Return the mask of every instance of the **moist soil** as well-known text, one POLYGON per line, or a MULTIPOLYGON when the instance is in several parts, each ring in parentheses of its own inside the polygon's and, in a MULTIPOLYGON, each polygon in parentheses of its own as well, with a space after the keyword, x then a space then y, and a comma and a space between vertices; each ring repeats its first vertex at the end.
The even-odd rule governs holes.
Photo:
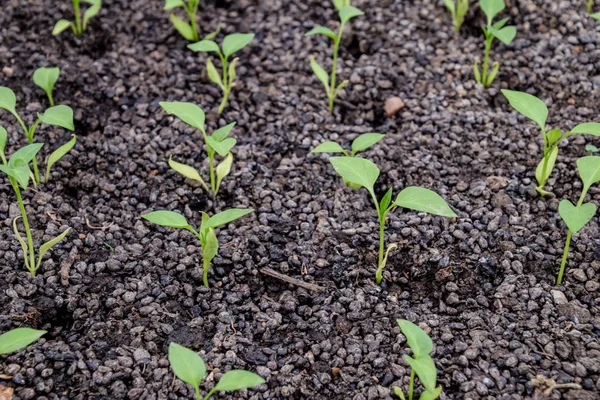
MULTIPOLYGON (((170 24, 160 0, 108 0, 83 37, 50 35, 56 19, 72 17, 70 2, 3 0, 0 18, 0 82, 16 91, 20 113, 29 122, 48 105, 43 92, 30 79, 37 66, 59 66, 62 71, 53 97, 75 109, 77 145, 54 169, 51 180, 24 194, 37 245, 71 226, 73 232, 45 257, 39 274, 33 280, 23 268, 22 252, 10 225, 19 213, 15 197, 6 181, 0 188, 0 331, 27 325, 49 332, 26 350, 0 358, 1 384, 15 388, 13 399, 193 399, 191 388, 174 379, 166 355, 171 340, 194 349, 206 360, 209 373, 202 386, 205 393, 228 369, 241 368, 257 372, 268 382, 254 389, 216 395, 224 399, 392 399, 394 386, 408 387, 409 370, 402 356, 410 351, 394 320, 403 317, 421 325, 432 336, 442 399, 598 399, 600 391, 600 231, 597 217, 574 236, 565 283, 554 287, 566 234, 556 208, 562 198, 576 201, 582 188, 574 164, 592 138, 574 137, 565 142, 548 186, 554 195, 540 199, 535 190, 534 168, 540 158, 541 134, 534 124, 515 113, 501 94, 500 88, 527 91, 543 99, 550 109, 549 125, 566 130, 582 122, 597 121, 600 114, 600 29, 585 13, 583 1, 510 0, 504 13, 519 30, 513 45, 493 44, 492 59, 503 62, 496 82, 487 90, 473 81, 472 63, 483 55, 482 14, 473 4, 460 35, 454 34, 448 12, 439 1, 353 1, 367 14, 352 21, 340 50, 339 76, 350 81, 338 100, 333 115, 328 114, 324 91, 307 62, 312 54, 329 69, 332 46, 325 37, 303 37, 314 25, 336 26, 336 14, 329 1, 273 0, 206 0, 202 5, 198 22, 204 35, 221 25, 222 33, 255 32, 255 41, 239 54, 238 78, 224 114, 216 115, 221 93, 205 76, 206 55, 192 53, 170 24), (346 188, 323 155, 309 154, 323 140, 349 141, 364 132, 385 132, 386 138, 364 154, 383 170, 376 186, 378 196, 416 184, 439 192, 459 215, 455 221, 399 209, 388 217, 386 241, 400 246, 390 256, 382 285, 373 284, 378 245, 376 212, 366 191, 346 188), (200 133, 162 111, 162 100, 196 102, 206 111, 209 132, 235 120, 234 167, 216 199, 168 167, 169 154, 208 173, 200 133), (200 245, 189 232, 157 227, 139 219, 141 213, 162 209, 176 210, 198 225, 201 211, 213 213, 232 207, 253 207, 256 212, 217 231, 221 247, 209 274, 211 288, 202 287, 200 245), (266 268, 325 289, 319 292, 299 287, 261 272, 266 268), (403 107, 392 117, 383 110, 386 98, 400 97, 403 107)), ((43 125, 37 133, 45 155, 68 140, 71 133, 43 125)), ((9 130, 10 152, 26 142, 13 117, 0 111, 0 123, 9 130)), ((589 201, 600 201, 600 189, 589 190, 589 201)))

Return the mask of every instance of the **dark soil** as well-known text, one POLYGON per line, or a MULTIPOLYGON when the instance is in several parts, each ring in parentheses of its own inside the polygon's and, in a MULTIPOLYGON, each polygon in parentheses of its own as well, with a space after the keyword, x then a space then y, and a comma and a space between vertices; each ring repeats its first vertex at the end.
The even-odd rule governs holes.
MULTIPOLYGON (((545 100, 550 110, 549 125, 567 130, 578 123, 598 120, 600 113, 600 28, 584 11, 584 1, 511 0, 505 13, 520 32, 510 47, 495 43, 491 58, 503 62, 496 83, 487 91, 472 80, 472 63, 483 54, 482 15, 473 5, 460 37, 453 33, 449 15, 439 1, 354 0, 367 14, 355 20, 341 49, 339 75, 351 82, 340 97, 333 116, 327 113, 324 92, 308 66, 311 54, 328 67, 331 45, 324 37, 303 37, 313 25, 335 25, 336 15, 328 0, 206 0, 199 21, 204 34, 221 22, 223 33, 256 32, 255 42, 239 54, 238 78, 224 115, 215 114, 221 95, 205 74, 205 55, 193 54, 171 26, 159 0, 108 0, 83 37, 75 39, 69 31, 56 38, 50 34, 56 19, 71 18, 70 1, 0 0, 0 83, 16 91, 19 109, 29 122, 48 103, 30 79, 37 66, 62 67, 54 99, 75 109, 78 145, 54 170, 52 181, 24 194, 38 245, 70 226, 74 231, 45 258, 38 278, 27 275, 10 224, 19 211, 9 185, 0 186, 0 332, 23 325, 49 330, 42 340, 22 351, 0 359, 0 373, 14 376, 1 384, 15 387, 15 399, 193 399, 192 389, 173 379, 166 355, 171 340, 197 350, 207 362, 210 373, 202 389, 210 389, 221 373, 235 367, 255 371, 268 381, 256 389, 217 396, 224 399, 391 399, 393 385, 407 387, 409 371, 402 357, 409 349, 394 320, 405 317, 427 329, 433 339, 443 399, 521 399, 537 397, 543 388, 531 382, 537 376, 580 385, 581 389, 553 389, 549 399, 600 399, 600 232, 597 218, 575 236, 564 286, 553 287, 567 230, 556 212, 560 198, 578 199, 581 187, 574 164, 589 138, 576 137, 565 144, 548 185, 555 195, 544 200, 536 195, 533 174, 542 141, 539 130, 511 109, 498 89, 525 90, 545 100), (366 191, 346 188, 323 156, 308 152, 324 139, 350 141, 358 134, 372 131, 386 133, 386 139, 364 154, 382 169, 376 192, 416 185, 432 188, 446 198, 460 217, 455 221, 397 210, 388 220, 387 242, 400 245, 391 255, 382 286, 373 283, 377 252, 377 218, 366 191), (163 100, 196 102, 206 111, 209 131, 237 120, 234 169, 216 200, 167 167, 169 154, 199 167, 204 154, 199 133, 163 112, 158 103, 163 100), (211 289, 202 287, 198 244, 190 233, 160 228, 139 220, 140 213, 161 209, 177 210, 198 225, 201 211, 212 213, 232 207, 254 207, 255 213, 218 231, 221 247, 210 274, 211 289), (263 267, 327 288, 319 295, 261 273, 263 267), (393 95, 405 101, 403 110, 388 118, 382 104, 393 95)), ((69 133, 44 126, 37 131, 46 153, 68 140, 69 133)), ((0 124, 9 130, 11 147, 25 142, 12 116, 0 111, 0 124)), ((600 201, 600 189, 590 189, 590 201, 600 201)))

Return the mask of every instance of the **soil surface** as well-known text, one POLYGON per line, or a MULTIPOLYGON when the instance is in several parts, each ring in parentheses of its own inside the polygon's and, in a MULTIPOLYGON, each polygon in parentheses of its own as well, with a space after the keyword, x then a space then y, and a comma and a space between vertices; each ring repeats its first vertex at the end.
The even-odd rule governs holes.
MULTIPOLYGON (((418 323, 431 334, 444 399, 522 399, 539 397, 548 384, 571 384, 550 391, 549 399, 600 399, 600 231, 597 217, 574 236, 565 284, 554 286, 567 231, 556 210, 561 198, 577 201, 581 187, 574 163, 592 139, 576 136, 564 144, 548 187, 555 194, 542 200, 535 192, 534 169, 540 157, 541 135, 535 125, 510 108, 499 89, 525 90, 543 99, 550 109, 549 126, 567 130, 579 123, 600 119, 600 28, 585 12, 583 1, 510 0, 504 14, 519 31, 510 47, 495 41, 491 58, 503 62, 497 80, 488 91, 473 82, 472 65, 483 53, 482 15, 474 5, 459 36, 453 32, 449 14, 439 1, 353 0, 367 14, 354 20, 340 50, 339 76, 350 81, 338 100, 333 116, 327 113, 325 94, 307 62, 312 54, 329 69, 332 45, 325 37, 303 37, 314 25, 336 26, 337 15, 328 0, 204 0, 198 22, 204 35, 221 23, 222 33, 255 32, 256 40, 239 54, 238 78, 224 114, 216 115, 221 93, 205 76, 206 55, 192 53, 170 24, 161 0, 109 0, 80 39, 67 32, 56 38, 50 34, 56 19, 72 17, 70 1, 0 0, 0 83, 16 91, 20 113, 29 122, 48 105, 44 94, 30 79, 37 66, 59 66, 62 71, 53 98, 75 109, 77 145, 55 168, 50 182, 24 193, 37 245, 71 226, 74 231, 45 258, 38 277, 32 279, 22 266, 22 253, 10 226, 19 213, 15 197, 6 181, 0 188, 0 332, 23 325, 48 330, 48 334, 26 350, 0 358, 0 373, 13 377, 0 383, 15 388, 14 399, 193 399, 191 388, 174 379, 166 356, 171 340, 197 350, 209 365, 204 392, 228 369, 243 368, 259 373, 268 383, 251 390, 216 395, 223 399, 392 399, 394 385, 408 386, 409 370, 402 356, 410 351, 394 320, 404 318, 418 323), (364 132, 383 132, 387 138, 364 154, 382 169, 376 193, 417 185, 433 189, 446 198, 459 216, 455 221, 398 209, 389 216, 386 241, 400 246, 390 257, 382 286, 373 283, 377 254, 377 218, 367 191, 346 188, 323 156, 309 153, 322 140, 337 140, 345 145, 364 132), (207 171, 200 133, 165 113, 158 104, 164 100, 197 102, 207 113, 208 131, 237 120, 234 168, 215 200, 167 166, 168 155, 207 171), (209 275, 211 288, 201 286, 200 246, 190 233, 157 227, 141 220, 139 214, 160 209, 177 210, 198 225, 201 211, 212 213, 232 207, 253 207, 254 214, 219 230, 220 250, 209 275), (314 293, 261 273, 263 267, 326 288, 314 293), (386 98, 401 97, 404 107, 391 118, 383 111, 386 98)), ((69 132, 42 125, 37 134, 46 154, 70 138, 69 132)), ((0 124, 9 130, 11 151, 26 141, 12 116, 0 111, 0 124)), ((600 189, 589 190, 590 201, 600 201, 600 189)))

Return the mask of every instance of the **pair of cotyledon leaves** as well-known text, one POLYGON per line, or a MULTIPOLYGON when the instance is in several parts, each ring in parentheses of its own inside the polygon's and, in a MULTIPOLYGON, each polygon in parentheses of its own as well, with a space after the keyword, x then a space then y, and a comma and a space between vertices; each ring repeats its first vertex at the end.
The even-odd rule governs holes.
MULTIPOLYGON (((99 13, 102 4, 100 0, 82 0, 92 6, 83 13, 83 20, 82 31, 86 30, 90 19, 99 13)), ((82 32, 77 31, 78 28, 76 24, 70 21, 62 19, 56 23, 52 33, 55 37, 58 35, 70 27, 71 27, 76 34, 81 34, 82 32)))

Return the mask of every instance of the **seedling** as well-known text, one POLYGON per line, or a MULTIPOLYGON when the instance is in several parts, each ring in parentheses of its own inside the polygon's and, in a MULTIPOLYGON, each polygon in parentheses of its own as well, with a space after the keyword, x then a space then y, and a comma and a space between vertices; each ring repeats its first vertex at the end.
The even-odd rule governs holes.
POLYGON ((467 13, 469 9, 469 0, 444 0, 445 5, 451 13, 453 22, 454 30, 458 33, 464 21, 464 18, 467 13))
POLYGON ((167 11, 180 7, 184 9, 188 16, 190 22, 188 23, 184 21, 172 12, 170 15, 170 20, 175 28, 186 40, 195 42, 199 41, 199 37, 196 20, 196 16, 198 9, 200 0, 189 0, 186 2, 182 0, 166 0, 163 10, 167 11))
POLYGON ((332 0, 332 2, 337 10, 339 10, 345 6, 350 6, 351 4, 350 0, 332 0))
MULTIPOLYGON (((409 346, 413 354, 413 358, 404 354, 405 361, 411 366, 411 371, 408 395, 408 400, 413 400, 414 392, 414 382, 416 374, 425 389, 421 394, 419 400, 434 400, 440 396, 442 389, 441 385, 436 387, 437 375, 436 365, 430 355, 433 348, 433 344, 430 338, 423 330, 413 323, 406 320, 398 319, 397 322, 403 334, 406 338, 409 346)), ((394 393, 403 400, 407 400, 401 387, 394 387, 394 393)))
POLYGON ((544 146, 543 159, 538 163, 535 174, 538 185, 535 189, 543 196, 550 194, 544 188, 547 181, 553 170, 559 150, 559 146, 562 141, 575 134, 587 134, 595 136, 600 136, 600 123, 593 122, 580 124, 576 126, 570 131, 562 133, 560 129, 554 129, 547 131, 545 128, 548 115, 548 110, 544 102, 532 95, 522 92, 507 90, 502 90, 503 95, 506 97, 512 107, 521 114, 534 122, 540 127, 543 137, 544 146))
POLYGON ((58 78, 61 70, 57 67, 55 68, 39 68, 34 71, 33 78, 34 83, 43 90, 44 90, 48 97, 50 105, 54 107, 53 90, 58 78))
POLYGON ((382 199, 378 201, 374 192, 374 185, 380 174, 379 168, 373 163, 367 159, 355 157, 330 157, 330 162, 337 173, 344 179, 368 190, 374 203, 378 215, 380 227, 379 232, 379 255, 376 276, 376 283, 380 284, 383 278, 383 273, 389 252, 398 246, 391 243, 384 252, 384 244, 385 222, 388 213, 396 207, 402 207, 439 216, 456 217, 456 215, 439 195, 428 189, 417 187, 407 187, 398 194, 396 199, 392 204, 392 188, 388 190, 382 199))
POLYGON ((143 215, 141 217, 160 226, 189 230, 197 237, 200 242, 202 250, 203 266, 203 283, 208 288, 208 273, 212 260, 217 254, 219 245, 218 240, 214 232, 214 228, 225 225, 246 215, 254 211, 253 209, 236 209, 227 210, 214 215, 210 218, 207 213, 202 212, 202 221, 198 232, 188 223, 185 217, 178 213, 170 211, 156 211, 143 215))
POLYGON ((75 23, 64 19, 58 20, 54 28, 52 33, 55 37, 70 27, 71 27, 74 34, 78 36, 82 34, 87 28, 90 19, 98 14, 102 6, 101 0, 82 0, 86 3, 90 5, 83 14, 83 23, 82 20, 80 10, 80 0, 72 0, 75 19, 75 23))
POLYGON ((339 2, 334 2, 339 11, 340 25, 337 35, 330 29, 322 26, 316 27, 307 32, 304 36, 309 36, 317 34, 323 35, 333 40, 334 44, 333 51, 333 57, 331 73, 330 76, 321 65, 316 62, 314 55, 310 59, 310 64, 313 71, 317 78, 323 85, 326 91, 329 102, 329 110, 332 114, 335 99, 341 90, 348 84, 347 80, 342 81, 339 85, 336 86, 336 71, 339 48, 345 24, 352 19, 365 14, 362 11, 355 7, 349 5, 345 5, 340 8, 337 7, 343 3, 339 2))
POLYGON ((494 80, 499 70, 500 63, 494 61, 491 72, 489 72, 489 55, 494 38, 498 39, 506 45, 510 45, 517 33, 515 26, 504 26, 509 18, 505 18, 495 23, 491 23, 496 15, 505 9, 505 5, 504 0, 479 0, 481 10, 486 14, 487 20, 487 25, 482 28, 485 38, 485 50, 482 71, 480 72, 478 59, 474 64, 474 72, 475 78, 478 83, 482 83, 485 87, 489 87, 494 80))
POLYGON ((47 331, 28 328, 16 328, 4 333, 0 337, 0 355, 7 354, 20 350, 26 347, 36 341, 42 336, 47 333, 47 331))
POLYGON ((13 230, 22 248, 25 267, 30 273, 32 277, 36 277, 36 272, 40 268, 43 256, 69 233, 70 229, 65 230, 62 234, 40 246, 38 257, 36 261, 32 235, 24 203, 21 194, 19 186, 26 190, 31 176, 31 171, 29 165, 43 145, 42 143, 37 143, 28 145, 18 150, 7 160, 5 154, 5 150, 7 139, 7 132, 4 128, 0 126, 0 158, 2 162, 0 166, 0 171, 7 175, 17 199, 21 213, 21 217, 16 217, 13 221, 13 230), (17 222, 18 218, 22 218, 27 240, 25 241, 18 231, 17 222))
POLYGON ((195 352, 185 347, 171 341, 169 348, 169 361, 174 372, 177 378, 193 387, 196 394, 196 400, 208 400, 214 393, 224 391, 232 391, 250 388, 263 384, 265 380, 257 374, 248 371, 240 370, 231 370, 222 375, 218 383, 209 391, 205 397, 201 395, 199 386, 206 373, 206 365, 200 356, 195 352))
POLYGON ((576 233, 580 230, 592 219, 596 212, 597 208, 595 204, 591 203, 584 203, 584 200, 591 185, 600 181, 600 157, 596 156, 586 156, 577 160, 577 166, 583 185, 580 197, 575 207, 568 199, 563 199, 559 204, 558 210, 561 217, 567 226, 568 230, 562 261, 556 283, 557 285, 561 284, 565 270, 572 234, 576 233))
POLYGON ((226 106, 230 92, 231 92, 232 84, 236 77, 236 66, 239 59, 235 58, 229 64, 229 57, 247 46, 254 39, 254 34, 250 33, 247 34, 235 33, 224 37, 221 48, 214 40, 206 39, 186 46, 191 50, 195 52, 215 52, 221 60, 222 72, 220 75, 211 59, 207 58, 206 64, 207 72, 209 79, 220 87, 223 92, 223 98, 217 112, 221 114, 226 106))
POLYGON ((212 193, 213 197, 216 197, 223 178, 230 173, 233 161, 233 156, 230 151, 236 143, 236 139, 227 137, 235 125, 235 121, 215 131, 211 136, 207 135, 205 128, 205 115, 202 109, 193 103, 177 102, 159 102, 163 109, 170 115, 175 115, 187 124, 200 130, 204 141, 209 160, 210 188, 201 177, 198 171, 191 166, 173 161, 171 156, 169 159, 169 165, 176 171, 185 177, 199 182, 207 192, 212 193), (215 167, 215 153, 225 158, 215 167))
POLYGON ((599 150, 597 147, 592 144, 586 144, 585 149, 589 154, 590 156, 598 152, 599 150))
MULTIPOLYGON (((348 157, 354 157, 358 152, 366 150, 384 138, 385 134, 373 133, 364 133, 353 140, 351 147, 351 153, 342 148, 338 143, 331 141, 327 141, 319 145, 314 150, 313 148, 312 153, 341 153, 348 157)), ((345 180, 343 179, 344 183, 348 186, 354 189, 359 189, 361 186, 345 180)))

